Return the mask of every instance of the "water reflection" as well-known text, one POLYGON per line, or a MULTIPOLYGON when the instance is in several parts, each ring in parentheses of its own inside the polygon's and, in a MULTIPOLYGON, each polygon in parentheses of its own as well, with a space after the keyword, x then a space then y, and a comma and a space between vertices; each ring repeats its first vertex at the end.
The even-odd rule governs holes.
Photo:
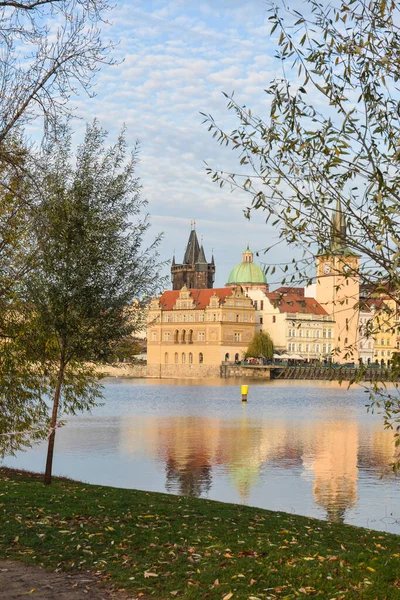
POLYGON ((343 420, 335 420, 336 412, 332 411, 323 418, 312 424, 294 425, 291 421, 275 420, 255 420, 244 416, 239 420, 211 419, 199 417, 155 417, 141 420, 141 436, 137 437, 138 419, 125 420, 121 429, 123 450, 134 453, 140 445, 141 451, 151 456, 165 468, 165 489, 170 492, 195 496, 207 496, 213 485, 213 477, 225 473, 236 490, 242 503, 248 503, 251 493, 264 479, 268 479, 267 473, 273 469, 304 477, 311 481, 315 504, 323 509, 325 519, 336 522, 344 522, 347 510, 355 507, 358 497, 357 487, 359 478, 359 469, 367 468, 373 471, 374 478, 378 483, 384 471, 388 477, 388 465, 393 459, 394 452, 393 435, 376 424, 371 428, 363 428, 355 421, 349 420, 349 414, 345 414, 343 420))
MULTIPOLYGON (((106 386, 106 404, 91 415, 71 418, 67 426, 57 434, 55 468, 57 473, 96 483, 198 496, 294 512, 338 522, 347 522, 400 533, 400 481, 392 475, 388 466, 394 455, 393 433, 384 430, 379 416, 366 414, 362 392, 356 390, 344 391, 336 384, 309 385, 277 384, 252 386, 250 402, 243 406, 239 400, 237 386, 217 385, 166 385, 159 382, 115 382, 106 386)), ((37 470, 43 469, 45 448, 40 446, 5 463, 37 470)))

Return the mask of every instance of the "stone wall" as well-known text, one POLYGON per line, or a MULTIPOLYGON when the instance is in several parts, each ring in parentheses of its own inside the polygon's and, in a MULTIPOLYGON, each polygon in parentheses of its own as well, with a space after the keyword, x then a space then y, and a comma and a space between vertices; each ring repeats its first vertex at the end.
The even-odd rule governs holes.
POLYGON ((221 378, 244 378, 271 379, 271 366, 251 366, 233 365, 223 364, 221 367, 221 378))
POLYGON ((147 377, 147 365, 136 365, 119 363, 112 365, 100 365, 96 367, 97 372, 110 377, 116 377, 139 378, 143 378, 147 377))
POLYGON ((216 365, 194 364, 168 364, 164 365, 149 365, 147 368, 148 377, 169 378, 219 378, 221 375, 221 367, 216 365))

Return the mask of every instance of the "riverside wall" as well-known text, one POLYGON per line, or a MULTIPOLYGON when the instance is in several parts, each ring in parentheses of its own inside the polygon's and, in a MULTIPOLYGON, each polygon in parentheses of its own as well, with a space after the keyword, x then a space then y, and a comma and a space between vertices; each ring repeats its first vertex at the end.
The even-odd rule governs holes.
MULTIPOLYGON (((220 366, 203 364, 197 365, 168 364, 164 365, 145 365, 117 363, 113 365, 97 365, 98 373, 108 377, 132 378, 179 379, 226 378, 267 380, 274 379, 325 380, 353 380, 357 375, 357 370, 343 367, 334 369, 320 366, 311 367, 301 366, 279 367, 272 365, 261 366, 257 365, 240 365, 224 363, 220 366)), ((388 381, 392 379, 387 369, 369 369, 359 375, 361 381, 388 381)))

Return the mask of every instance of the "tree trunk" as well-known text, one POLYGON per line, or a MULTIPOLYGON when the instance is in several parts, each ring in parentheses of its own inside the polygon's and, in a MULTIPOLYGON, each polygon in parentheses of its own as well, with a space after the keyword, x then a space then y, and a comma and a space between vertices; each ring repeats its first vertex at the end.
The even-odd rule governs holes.
POLYGON ((55 429, 57 422, 57 417, 60 393, 64 377, 65 361, 64 352, 62 352, 59 365, 59 370, 56 387, 53 399, 53 406, 50 426, 51 430, 48 441, 48 447, 46 465, 44 480, 44 484, 47 485, 51 484, 52 474, 52 467, 54 450, 55 436, 55 429))

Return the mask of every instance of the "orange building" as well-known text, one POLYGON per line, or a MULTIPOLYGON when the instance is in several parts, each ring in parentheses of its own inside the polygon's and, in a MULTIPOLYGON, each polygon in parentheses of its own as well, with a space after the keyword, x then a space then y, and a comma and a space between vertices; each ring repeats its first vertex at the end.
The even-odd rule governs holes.
POLYGON ((150 305, 148 320, 148 338, 147 355, 148 375, 156 377, 220 377, 220 364, 224 361, 241 360, 255 331, 255 311, 251 299, 246 296, 242 288, 239 286, 230 288, 200 289, 188 289, 184 287, 180 290, 165 291, 160 297, 153 300, 150 305))

